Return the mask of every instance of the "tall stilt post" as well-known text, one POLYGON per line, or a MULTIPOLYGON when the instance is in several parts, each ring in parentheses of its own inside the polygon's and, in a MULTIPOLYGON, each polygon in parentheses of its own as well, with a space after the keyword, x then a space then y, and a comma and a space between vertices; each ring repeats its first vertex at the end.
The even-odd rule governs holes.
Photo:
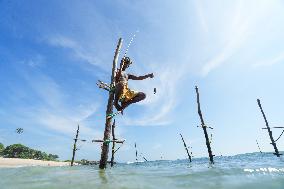
POLYGON ((113 139, 112 146, 112 151, 111 162, 111 166, 112 168, 114 164, 114 160, 115 148, 115 142, 116 144, 115 139, 116 141, 115 134, 115 125, 116 127, 115 122, 115 118, 114 121, 112 125, 112 141, 113 139))
POLYGON ((79 130, 79 124, 77 130, 77 131, 74 141, 73 151, 71 163, 71 166, 73 166, 75 155, 75 154, 77 150, 76 144, 78 140, 79 130))
POLYGON ((138 161, 138 156, 137 158, 138 155, 136 142, 135 141, 135 146, 136 154, 135 152, 136 158, 136 164, 138 161))
POLYGON ((257 102, 262 114, 266 124, 266 128, 264 129, 267 129, 270 137, 271 143, 275 151, 274 156, 275 154, 278 158, 279 157, 283 154, 280 154, 276 145, 276 143, 273 137, 272 132, 270 128, 264 112, 263 110, 259 99, 257 99, 257 102))
POLYGON ((214 164, 213 156, 210 144, 210 142, 207 131, 207 126, 205 125, 201 110, 199 98, 199 93, 198 88, 199 87, 195 86, 197 96, 198 112, 200 118, 201 124, 202 129, 203 129, 206 141, 206 145, 207 147, 210 160, 211 163, 214 164))
MULTIPOLYGON (((109 92, 109 96, 106 113, 106 119, 104 135, 104 141, 105 141, 109 140, 110 136, 111 128, 112 118, 108 118, 107 115, 109 115, 113 113, 113 108, 114 94, 111 89, 109 92)), ((122 39, 120 38, 117 45, 113 61, 112 71, 111 80, 111 84, 113 87, 115 79, 115 73, 117 65, 118 58, 119 52, 121 48, 122 44, 122 39)), ((102 149, 100 163, 99 168, 101 169, 105 169, 107 164, 109 148, 109 143, 105 142, 104 142, 102 146, 102 149)))
POLYGON ((182 140, 186 151, 188 156, 189 161, 192 162, 191 155, 190 155, 186 144, 182 135, 181 133, 180 135, 182 140))
POLYGON ((260 148, 258 141, 256 140, 257 145, 260 152, 261 153, 263 153, 260 148))

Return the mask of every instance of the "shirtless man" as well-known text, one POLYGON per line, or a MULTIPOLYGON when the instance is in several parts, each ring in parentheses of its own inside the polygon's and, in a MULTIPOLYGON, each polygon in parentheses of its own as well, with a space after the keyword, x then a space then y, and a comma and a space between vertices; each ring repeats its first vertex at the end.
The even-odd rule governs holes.
POLYGON ((127 74, 125 71, 132 63, 132 62, 129 57, 125 57, 121 60, 122 64, 121 73, 119 73, 119 69, 116 73, 116 76, 115 81, 116 79, 115 92, 115 96, 114 105, 119 112, 120 110, 122 114, 125 108, 131 104, 144 100, 146 98, 146 94, 142 92, 140 92, 134 91, 128 88, 128 79, 137 80, 143 80, 147 78, 152 78, 154 77, 153 73, 142 76, 136 76, 131 74, 127 74), (119 105, 119 102, 121 102, 121 105, 119 105))

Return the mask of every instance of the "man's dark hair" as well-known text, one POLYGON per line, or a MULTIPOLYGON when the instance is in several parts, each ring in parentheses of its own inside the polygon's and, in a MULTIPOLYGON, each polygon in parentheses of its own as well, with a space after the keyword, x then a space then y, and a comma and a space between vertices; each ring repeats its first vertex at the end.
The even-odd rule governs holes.
POLYGON ((130 58, 128 57, 123 57, 121 61, 122 62, 124 62, 124 65, 128 65, 132 64, 132 62, 130 58))

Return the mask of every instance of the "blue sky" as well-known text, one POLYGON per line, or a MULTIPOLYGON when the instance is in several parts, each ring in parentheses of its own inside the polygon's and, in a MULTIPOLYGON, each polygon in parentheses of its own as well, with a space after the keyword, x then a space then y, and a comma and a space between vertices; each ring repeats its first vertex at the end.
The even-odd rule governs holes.
MULTIPOLYGON (((78 123, 81 127, 80 138, 89 140, 103 137, 105 114, 108 93, 97 88, 95 83, 99 79, 109 83, 113 55, 119 37, 123 37, 123 54, 133 34, 137 34, 127 53, 135 61, 128 72, 138 75, 154 72, 155 76, 153 80, 130 81, 130 88, 146 92, 147 96, 146 100, 128 108, 123 116, 117 116, 117 135, 121 138, 125 138, 126 142, 117 155, 117 160, 122 162, 135 160, 134 142, 137 142, 139 151, 149 160, 160 159, 161 155, 166 159, 180 159, 186 156, 179 134, 180 132, 193 149, 193 153, 196 157, 207 156, 204 137, 201 129, 196 127, 200 123, 197 111, 196 98, 194 86, 199 86, 203 114, 207 125, 214 127, 212 148, 216 155, 230 155, 258 151, 255 140, 257 139, 263 151, 272 151, 267 132, 260 129, 265 125, 255 99, 260 98, 271 126, 284 126, 283 113, 282 109, 284 90, 282 83, 283 79, 284 43, 284 2, 279 0, 263 1, 161 1, 131 1, 125 0, 109 1, 66 0, 58 1, 13 1, 1 0, 0 8, 0 141, 6 145, 20 142, 31 147, 59 155, 61 159, 70 159, 74 135, 78 123), (15 133, 17 127, 24 127, 24 133, 20 135, 15 133), (153 87, 157 87, 157 94, 153 94, 153 87)), ((99 160, 101 146, 88 142, 80 145, 81 150, 77 152, 77 159, 88 159, 99 160)), ((284 140, 280 139, 278 145, 280 150, 284 150, 284 140)), ((273 130, 276 139, 282 130, 273 130)))

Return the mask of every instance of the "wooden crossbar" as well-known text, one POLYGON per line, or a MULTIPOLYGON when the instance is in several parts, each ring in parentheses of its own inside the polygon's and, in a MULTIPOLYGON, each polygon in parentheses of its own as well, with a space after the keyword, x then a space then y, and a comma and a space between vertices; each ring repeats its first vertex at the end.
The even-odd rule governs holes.
POLYGON ((111 142, 120 143, 124 143, 125 141, 125 139, 121 140, 109 140, 105 141, 100 139, 95 139, 91 141, 94 142, 99 142, 97 143, 103 142, 101 143, 107 142, 111 142))

